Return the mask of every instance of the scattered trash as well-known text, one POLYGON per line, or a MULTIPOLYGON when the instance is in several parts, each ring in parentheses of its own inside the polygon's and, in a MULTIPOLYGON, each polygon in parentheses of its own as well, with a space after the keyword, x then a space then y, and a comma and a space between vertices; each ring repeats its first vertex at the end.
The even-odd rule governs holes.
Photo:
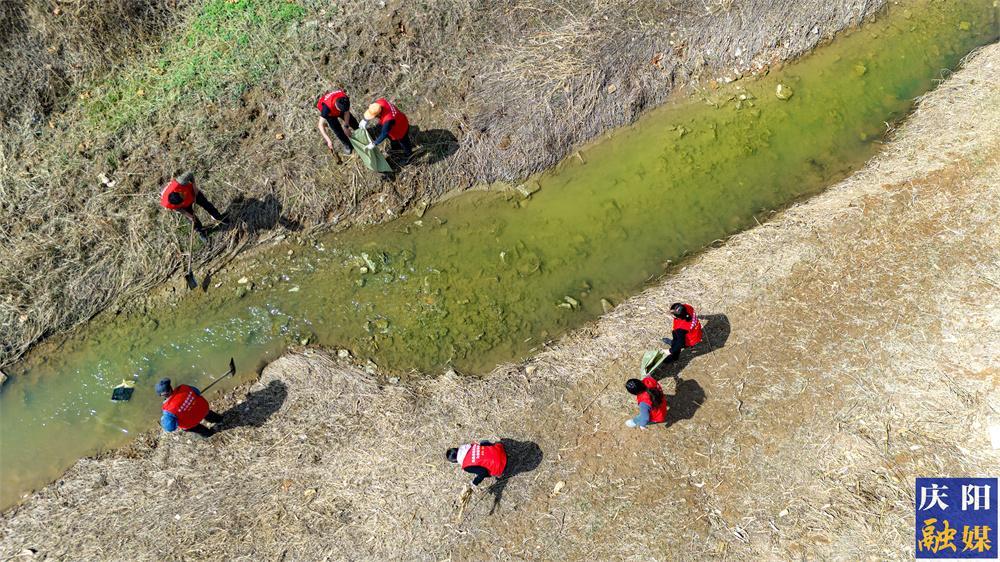
POLYGON ((558 495, 562 490, 565 486, 565 482, 560 480, 556 483, 550 496, 551 497, 558 495))
POLYGON ((337 353, 338 357, 342 359, 346 359, 351 357, 351 352, 347 349, 340 349, 337 353))
POLYGON ((618 87, 614 84, 610 84, 606 89, 606 90, 608 94, 612 94, 616 92, 618 87))
POLYGON ((245 284, 249 282, 249 280, 246 276, 242 277, 236 282, 239 284, 245 284))

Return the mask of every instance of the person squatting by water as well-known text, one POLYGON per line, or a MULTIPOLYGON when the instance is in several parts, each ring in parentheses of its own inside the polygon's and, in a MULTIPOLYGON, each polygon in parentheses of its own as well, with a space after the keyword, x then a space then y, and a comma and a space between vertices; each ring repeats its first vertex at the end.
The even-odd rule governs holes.
POLYGON ((477 486, 488 477, 500 477, 505 469, 507 462, 506 452, 503 444, 486 441, 482 441, 478 443, 465 444, 457 448, 451 448, 446 451, 446 459, 452 463, 459 463, 464 471, 476 475, 471 484, 477 486))
POLYGON ((662 388, 656 379, 649 375, 642 380, 634 379, 629 379, 625 385, 627 391, 636 397, 640 412, 634 417, 626 420, 625 424, 631 428, 644 428, 651 423, 662 423, 666 421, 667 403, 662 388))
POLYGON ((693 307, 689 304, 673 303, 670 307, 670 312, 674 317, 672 329, 672 338, 662 338, 663 343, 670 346, 670 350, 665 362, 672 362, 678 360, 681 349, 685 347, 693 347, 702 341, 703 333, 701 322, 696 315, 693 307))
POLYGON ((343 152, 348 155, 353 153, 353 148, 349 139, 352 131, 359 128, 358 122, 350 112, 350 100, 345 91, 341 89, 337 89, 321 96, 317 101, 316 106, 320 112, 321 116, 317 122, 317 127, 325 141, 330 151, 334 150, 333 142, 326 132, 324 123, 330 128, 343 145, 343 152))
POLYGON ((409 125, 407 116, 394 105, 384 98, 379 98, 373 103, 369 105, 360 124, 360 128, 367 128, 368 123, 377 120, 381 128, 379 135, 367 145, 366 149, 372 149, 388 138, 391 146, 395 150, 402 149, 405 157, 409 157, 412 153, 412 144, 408 135, 409 125))
POLYGON ((161 193, 161 205, 166 208, 180 213, 189 219, 202 241, 208 241, 207 234, 203 225, 194 212, 193 207, 196 203, 206 211, 214 219, 222 223, 226 222, 227 218, 225 214, 220 213, 196 186, 192 172, 186 172, 180 176, 170 181, 161 193))
POLYGON ((216 431, 215 427, 209 428, 202 424, 203 420, 213 424, 218 424, 223 420, 223 416, 211 410, 209 404, 197 388, 187 385, 181 385, 174 389, 169 378, 163 378, 156 385, 156 393, 164 399, 160 423, 165 432, 172 432, 179 428, 206 437, 213 435, 216 431))

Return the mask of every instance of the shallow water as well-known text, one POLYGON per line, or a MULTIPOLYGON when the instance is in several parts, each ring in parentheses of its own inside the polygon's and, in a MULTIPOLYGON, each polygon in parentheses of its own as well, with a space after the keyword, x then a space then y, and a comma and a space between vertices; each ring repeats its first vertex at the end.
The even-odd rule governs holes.
POLYGON ((913 2, 762 79, 745 81, 695 94, 657 110, 527 183, 541 188, 528 199, 515 192, 472 192, 431 208, 424 217, 410 215, 383 226, 323 238, 314 246, 281 245, 259 253, 236 272, 220 274, 221 287, 185 295, 172 307, 94 322, 73 337, 41 345, 10 373, 15 376, 0 393, 0 505, 10 505, 24 492, 54 479, 74 461, 101 448, 119 445, 156 422, 159 403, 150 388, 162 376, 203 386, 235 355, 241 375, 249 376, 291 344, 306 342, 345 348, 396 373, 440 372, 448 364, 464 372, 484 372, 501 362, 523 357, 543 342, 601 314, 601 298, 618 303, 664 271, 664 264, 754 223, 755 215, 817 192, 858 168, 876 152, 887 125, 910 110, 913 98, 932 88, 970 49, 997 39, 996 12, 990 1, 913 2), (130 403, 110 403, 110 391, 125 377, 139 385, 130 403), (794 93, 787 101, 774 96, 779 82, 794 93))

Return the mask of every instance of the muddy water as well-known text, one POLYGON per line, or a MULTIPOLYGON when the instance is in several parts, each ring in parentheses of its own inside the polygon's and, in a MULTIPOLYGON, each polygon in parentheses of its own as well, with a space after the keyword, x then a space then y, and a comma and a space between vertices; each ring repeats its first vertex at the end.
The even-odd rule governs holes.
POLYGON ((216 277, 209 291, 184 294, 171 306, 94 323, 75 337, 42 345, 11 372, 14 376, 0 395, 0 504, 9 505, 24 492, 54 479, 78 457, 126 442, 134 432, 151 427, 159 412, 151 385, 163 375, 201 386, 224 369, 228 357, 235 356, 242 375, 248 376, 291 344, 312 343, 350 349, 353 354, 397 374, 437 372, 449 364, 464 372, 484 372, 498 363, 523 356, 547 340, 602 313, 602 300, 617 303, 663 272, 665 263, 754 223, 755 215, 818 191, 861 166, 876 151, 887 126, 910 110, 913 98, 928 90, 972 48, 997 39, 996 15, 990 1, 910 3, 800 61, 764 78, 703 91, 650 113, 634 126, 617 132, 521 187, 530 197, 515 190, 468 193, 432 208, 423 216, 410 215, 383 226, 325 238, 306 245, 281 244, 216 277), (135 380, 139 387, 130 403, 110 403, 110 389, 124 378, 135 380), (783 100, 774 95, 778 84, 792 96, 783 100))

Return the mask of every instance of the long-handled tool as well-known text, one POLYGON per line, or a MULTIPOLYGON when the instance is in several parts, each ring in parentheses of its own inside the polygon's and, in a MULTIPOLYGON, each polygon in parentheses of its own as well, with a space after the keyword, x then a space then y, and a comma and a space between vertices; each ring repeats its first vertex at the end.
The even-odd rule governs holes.
POLYGON ((195 229, 192 227, 189 242, 188 263, 187 272, 185 276, 186 283, 189 290, 193 290, 199 285, 193 273, 193 249, 195 229))
POLYGON ((222 380, 228 377, 233 375, 235 372, 235 366, 234 359, 230 358, 229 368, 227 372, 219 377, 203 389, 202 390, 202 394, 208 390, 213 386, 222 380))

